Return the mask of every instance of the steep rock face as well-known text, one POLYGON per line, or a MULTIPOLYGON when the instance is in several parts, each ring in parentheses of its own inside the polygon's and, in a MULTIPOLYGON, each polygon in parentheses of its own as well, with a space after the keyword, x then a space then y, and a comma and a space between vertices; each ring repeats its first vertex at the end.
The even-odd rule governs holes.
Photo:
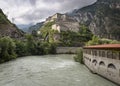
POLYGON ((0 10, 0 36, 10 36, 12 38, 20 38, 25 34, 23 32, 16 27, 16 25, 12 24, 7 18, 1 9, 0 10))
POLYGON ((74 17, 74 19, 81 23, 82 24, 84 24, 88 26, 89 28, 93 33, 94 34, 98 36, 107 38, 120 40, 120 0, 98 0, 97 2, 91 5, 84 7, 80 9, 76 10, 69 14, 67 15, 74 17))
POLYGON ((52 22, 54 21, 55 22, 52 26, 51 28, 55 30, 58 30, 59 32, 62 31, 68 31, 69 30, 74 32, 78 32, 80 27, 79 24, 79 22, 78 22, 73 18, 65 14, 56 13, 56 14, 46 19, 45 23, 52 22))

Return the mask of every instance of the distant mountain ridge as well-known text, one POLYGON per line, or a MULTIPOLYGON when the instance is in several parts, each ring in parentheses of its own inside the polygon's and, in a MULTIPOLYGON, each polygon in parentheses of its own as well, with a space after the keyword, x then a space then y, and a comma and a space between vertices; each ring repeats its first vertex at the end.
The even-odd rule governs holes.
POLYGON ((73 23, 77 23, 81 24, 79 25, 83 24, 87 26, 92 33, 100 37, 112 39, 120 40, 120 0, 97 0, 94 4, 78 9, 76 9, 72 12, 64 14, 60 15, 62 14, 56 13, 55 15, 51 16, 46 19, 45 23, 55 21, 55 25, 51 28, 58 30, 58 29, 65 30, 69 30, 76 31, 74 30, 78 31, 79 26, 73 23), (70 17, 70 21, 69 19, 70 17), (70 23, 71 21, 72 23, 70 23))
POLYGON ((107 38, 120 40, 120 0, 96 0, 98 1, 93 4, 79 9, 67 14, 68 15, 72 17, 79 22, 79 23, 84 24, 89 27, 89 28, 93 33, 94 34, 98 36, 107 38))
POLYGON ((56 30, 60 29, 61 30, 67 30, 78 31, 79 27, 77 23, 82 24, 87 26, 92 33, 100 37, 111 39, 113 39, 120 40, 120 0, 97 0, 94 4, 78 9, 76 9, 72 12, 64 14, 56 13, 55 15, 51 16, 46 19, 45 23, 55 21, 55 25, 52 27, 51 28, 56 30))
POLYGON ((32 31, 38 31, 42 26, 44 22, 39 22, 41 23, 38 23, 29 27, 28 29, 28 33, 32 33, 32 31))
POLYGON ((120 0, 97 0, 94 4, 87 6, 84 7, 79 9, 76 9, 72 12, 64 14, 57 13, 47 18, 45 22, 39 23, 37 23, 37 24, 30 27, 27 31, 30 33, 34 30, 37 31, 48 22, 52 22, 55 21, 51 28, 52 29, 60 31, 60 30, 65 31, 69 30, 72 31, 76 32, 80 29, 80 25, 82 24, 87 26, 92 33, 100 37, 104 38, 120 40, 120 34, 119 36, 120 32, 120 0))
POLYGON ((28 32, 29 27, 30 27, 34 24, 21 24, 17 25, 17 27, 25 32, 28 32))
POLYGON ((6 36, 8 36, 12 38, 21 38, 24 34, 24 32, 23 31, 18 29, 16 25, 10 22, 7 17, 3 12, 1 8, 0 10, 0 35, 1 37, 6 36))

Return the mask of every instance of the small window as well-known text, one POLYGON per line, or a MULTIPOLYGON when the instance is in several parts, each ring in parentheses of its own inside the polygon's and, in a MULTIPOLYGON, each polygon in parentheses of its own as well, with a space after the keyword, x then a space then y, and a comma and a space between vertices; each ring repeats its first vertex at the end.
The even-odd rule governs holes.
POLYGON ((99 51, 99 55, 101 58, 101 51, 99 51))
POLYGON ((97 51, 95 49, 95 56, 97 56, 97 51))
POLYGON ((107 58, 109 58, 113 59, 113 53, 109 51, 107 53, 107 58))
POLYGON ((105 57, 105 51, 102 51, 102 57, 105 57))
POLYGON ((113 52, 113 59, 119 59, 119 53, 113 52))

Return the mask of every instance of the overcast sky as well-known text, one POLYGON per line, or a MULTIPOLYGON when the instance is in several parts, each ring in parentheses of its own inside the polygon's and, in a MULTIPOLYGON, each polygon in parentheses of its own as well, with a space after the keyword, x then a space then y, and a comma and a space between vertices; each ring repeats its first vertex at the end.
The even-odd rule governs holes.
POLYGON ((44 20, 48 17, 56 13, 63 13, 68 12, 74 9, 77 9, 90 4, 94 3, 97 0, 0 0, 0 7, 12 22, 12 18, 16 19, 14 21, 15 24, 25 24, 36 23, 44 20))

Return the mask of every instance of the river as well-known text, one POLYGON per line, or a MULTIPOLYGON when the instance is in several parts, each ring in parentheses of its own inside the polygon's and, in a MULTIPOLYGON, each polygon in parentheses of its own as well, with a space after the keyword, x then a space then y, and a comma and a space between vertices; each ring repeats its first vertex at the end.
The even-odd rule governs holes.
POLYGON ((2 64, 0 64, 0 86, 118 86, 113 83, 95 74, 92 74, 85 66, 80 64, 76 62, 74 62, 73 57, 75 55, 67 55, 61 54, 63 55, 54 55, 36 56, 29 56, 16 59, 12 61, 7 62, 2 64))

